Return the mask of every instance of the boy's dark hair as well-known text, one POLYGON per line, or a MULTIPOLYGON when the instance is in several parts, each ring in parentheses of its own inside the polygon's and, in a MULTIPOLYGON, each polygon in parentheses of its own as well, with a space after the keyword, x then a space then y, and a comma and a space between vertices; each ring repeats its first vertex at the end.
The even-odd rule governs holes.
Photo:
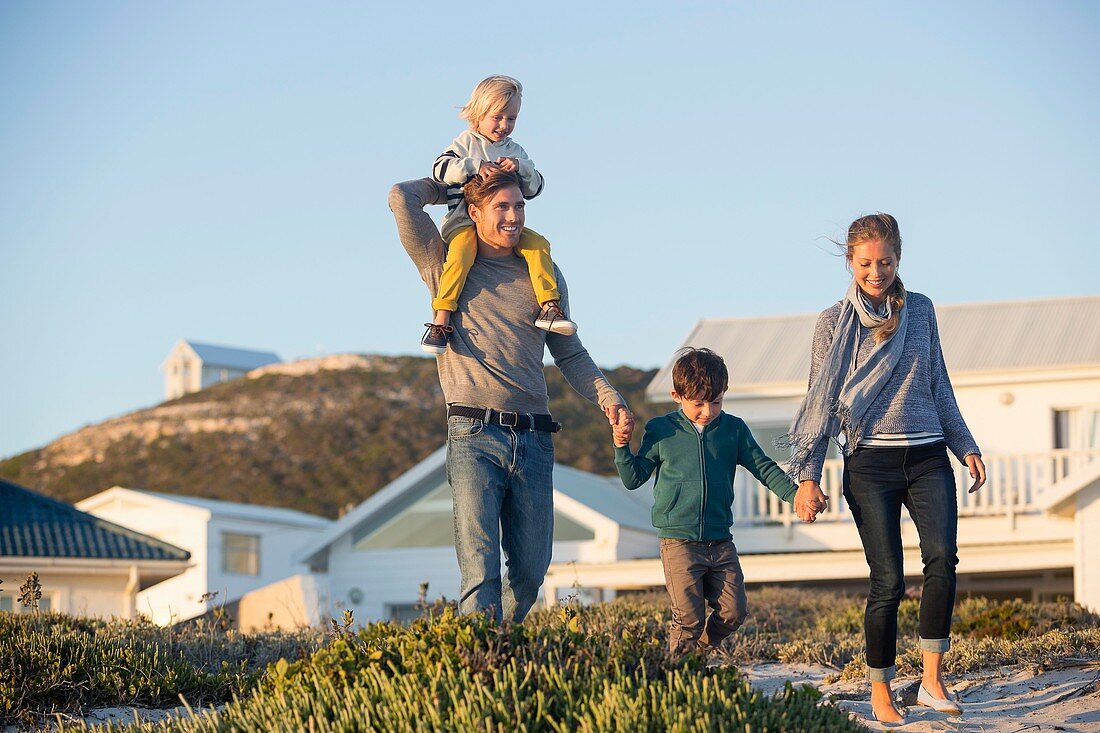
POLYGON ((723 359, 711 349, 687 347, 681 349, 672 370, 673 388, 681 398, 695 400, 712 401, 718 399, 728 388, 728 372, 723 359))

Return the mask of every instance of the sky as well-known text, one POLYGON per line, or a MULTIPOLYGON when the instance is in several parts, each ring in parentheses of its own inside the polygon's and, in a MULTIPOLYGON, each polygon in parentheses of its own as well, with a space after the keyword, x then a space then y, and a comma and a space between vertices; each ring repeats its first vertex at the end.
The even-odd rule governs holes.
POLYGON ((815 313, 839 299, 850 277, 831 244, 857 216, 880 209, 897 216, 905 243, 900 272, 907 285, 941 304, 1073 296, 1100 293, 1100 3, 938 2, 723 3, 569 2, 472 7, 453 3, 103 2, 7 0, 0 13, 0 458, 18 454, 85 426, 163 400, 162 362, 178 338, 275 352, 287 360, 336 353, 417 354, 430 297, 399 243, 385 197, 392 182, 428 176, 435 157, 465 126, 456 114, 479 79, 495 73, 512 74, 524 84, 524 103, 514 135, 547 179, 545 192, 528 206, 527 223, 548 237, 569 285, 572 316, 597 364, 660 367, 700 318, 815 313))

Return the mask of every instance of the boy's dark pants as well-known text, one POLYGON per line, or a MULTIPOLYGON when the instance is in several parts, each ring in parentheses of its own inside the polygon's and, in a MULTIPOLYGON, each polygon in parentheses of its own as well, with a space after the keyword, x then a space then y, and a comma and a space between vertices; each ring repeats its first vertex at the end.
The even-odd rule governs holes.
POLYGON ((747 614, 747 603, 743 573, 734 543, 730 539, 700 542, 688 540, 661 538, 660 551, 668 591, 671 597, 673 621, 669 637, 670 651, 674 654, 715 647, 743 624, 747 614), (708 619, 705 612, 708 604, 713 610, 708 619))

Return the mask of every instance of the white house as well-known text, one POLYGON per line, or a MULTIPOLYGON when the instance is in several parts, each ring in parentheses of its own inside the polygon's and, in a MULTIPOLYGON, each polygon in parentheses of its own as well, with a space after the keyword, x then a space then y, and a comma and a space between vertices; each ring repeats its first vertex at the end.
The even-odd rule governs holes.
POLYGON ((20 587, 31 573, 38 573, 41 591, 37 609, 85 616, 133 618, 138 610, 138 596, 142 591, 183 573, 189 565, 189 554, 183 549, 93 516, 65 503, 0 479, 0 596, 0 611, 18 613, 28 611, 19 601, 20 587))
MULTIPOLYGON (((315 572, 325 574, 334 617, 347 608, 353 610, 357 620, 386 619, 407 619, 415 614, 421 583, 429 583, 429 597, 458 597, 459 575, 453 539, 452 492, 445 475, 446 447, 439 449, 335 523, 300 551, 297 557, 315 572)), ((553 555, 558 563, 604 563, 656 556, 658 544, 648 513, 652 495, 625 492, 618 481, 556 464, 554 471, 555 520, 553 555)), ((557 589, 564 595, 572 590, 567 582, 557 589)))
POLYGON ((224 347, 184 340, 180 340, 171 350, 162 367, 165 373, 166 399, 171 400, 188 393, 195 392, 215 384, 242 377, 249 371, 269 364, 281 362, 275 353, 224 347))
MULTIPOLYGON (((1100 295, 1069 298, 938 306, 937 313, 943 351, 961 411, 982 449, 990 483, 976 494, 967 494, 969 478, 957 464, 960 555, 959 591, 1040 599, 1070 597, 1100 610, 1100 554, 1088 549, 1085 518, 1100 512, 1095 470, 1100 460, 1100 295)), ((739 472, 735 503, 735 536, 749 582, 822 581, 855 584, 868 576, 861 545, 841 495, 842 464, 834 452, 824 473, 823 488, 830 496, 830 509, 812 525, 803 525, 746 472, 739 472)), ((724 357, 731 375, 724 409, 745 419, 763 447, 780 460, 784 456, 770 446, 785 431, 806 392, 810 347, 816 314, 790 316, 702 320, 682 344, 713 349, 724 357)), ((605 588, 647 587, 662 584, 659 561, 550 568, 547 583, 551 588, 572 583, 605 588)), ((671 408, 671 361, 647 386, 646 399, 671 408)), ((921 566, 914 527, 905 519, 906 572, 918 578, 921 566)))
POLYGON ((318 536, 332 524, 331 520, 300 511, 114 487, 78 502, 78 508, 119 525, 132 528, 184 549, 190 553, 192 563, 186 572, 139 593, 137 599, 139 611, 161 624, 195 617, 209 609, 201 600, 205 594, 217 592, 216 603, 232 603, 248 592, 302 573, 304 568, 292 558, 295 551, 318 536))

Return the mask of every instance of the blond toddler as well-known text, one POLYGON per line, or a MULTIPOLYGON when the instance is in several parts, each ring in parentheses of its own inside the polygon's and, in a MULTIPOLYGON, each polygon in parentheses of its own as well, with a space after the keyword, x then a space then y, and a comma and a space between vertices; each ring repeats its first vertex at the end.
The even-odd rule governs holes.
MULTIPOLYGON (((433 167, 433 179, 447 186, 448 212, 441 225, 441 234, 448 246, 438 290, 432 302, 434 316, 421 341, 422 350, 438 355, 446 351, 452 313, 457 310, 457 304, 471 266, 477 256, 477 238, 462 192, 462 186, 477 176, 486 176, 499 169, 515 172, 519 177, 524 198, 533 198, 542 192, 544 181, 523 148, 510 137, 520 110, 523 86, 516 80, 506 76, 492 76, 480 81, 459 115, 470 124, 437 159, 433 167)), ((535 295, 541 309, 533 325, 549 332, 570 335, 576 332, 576 324, 567 318, 560 305, 560 297, 548 240, 525 227, 514 252, 526 260, 535 295)))

